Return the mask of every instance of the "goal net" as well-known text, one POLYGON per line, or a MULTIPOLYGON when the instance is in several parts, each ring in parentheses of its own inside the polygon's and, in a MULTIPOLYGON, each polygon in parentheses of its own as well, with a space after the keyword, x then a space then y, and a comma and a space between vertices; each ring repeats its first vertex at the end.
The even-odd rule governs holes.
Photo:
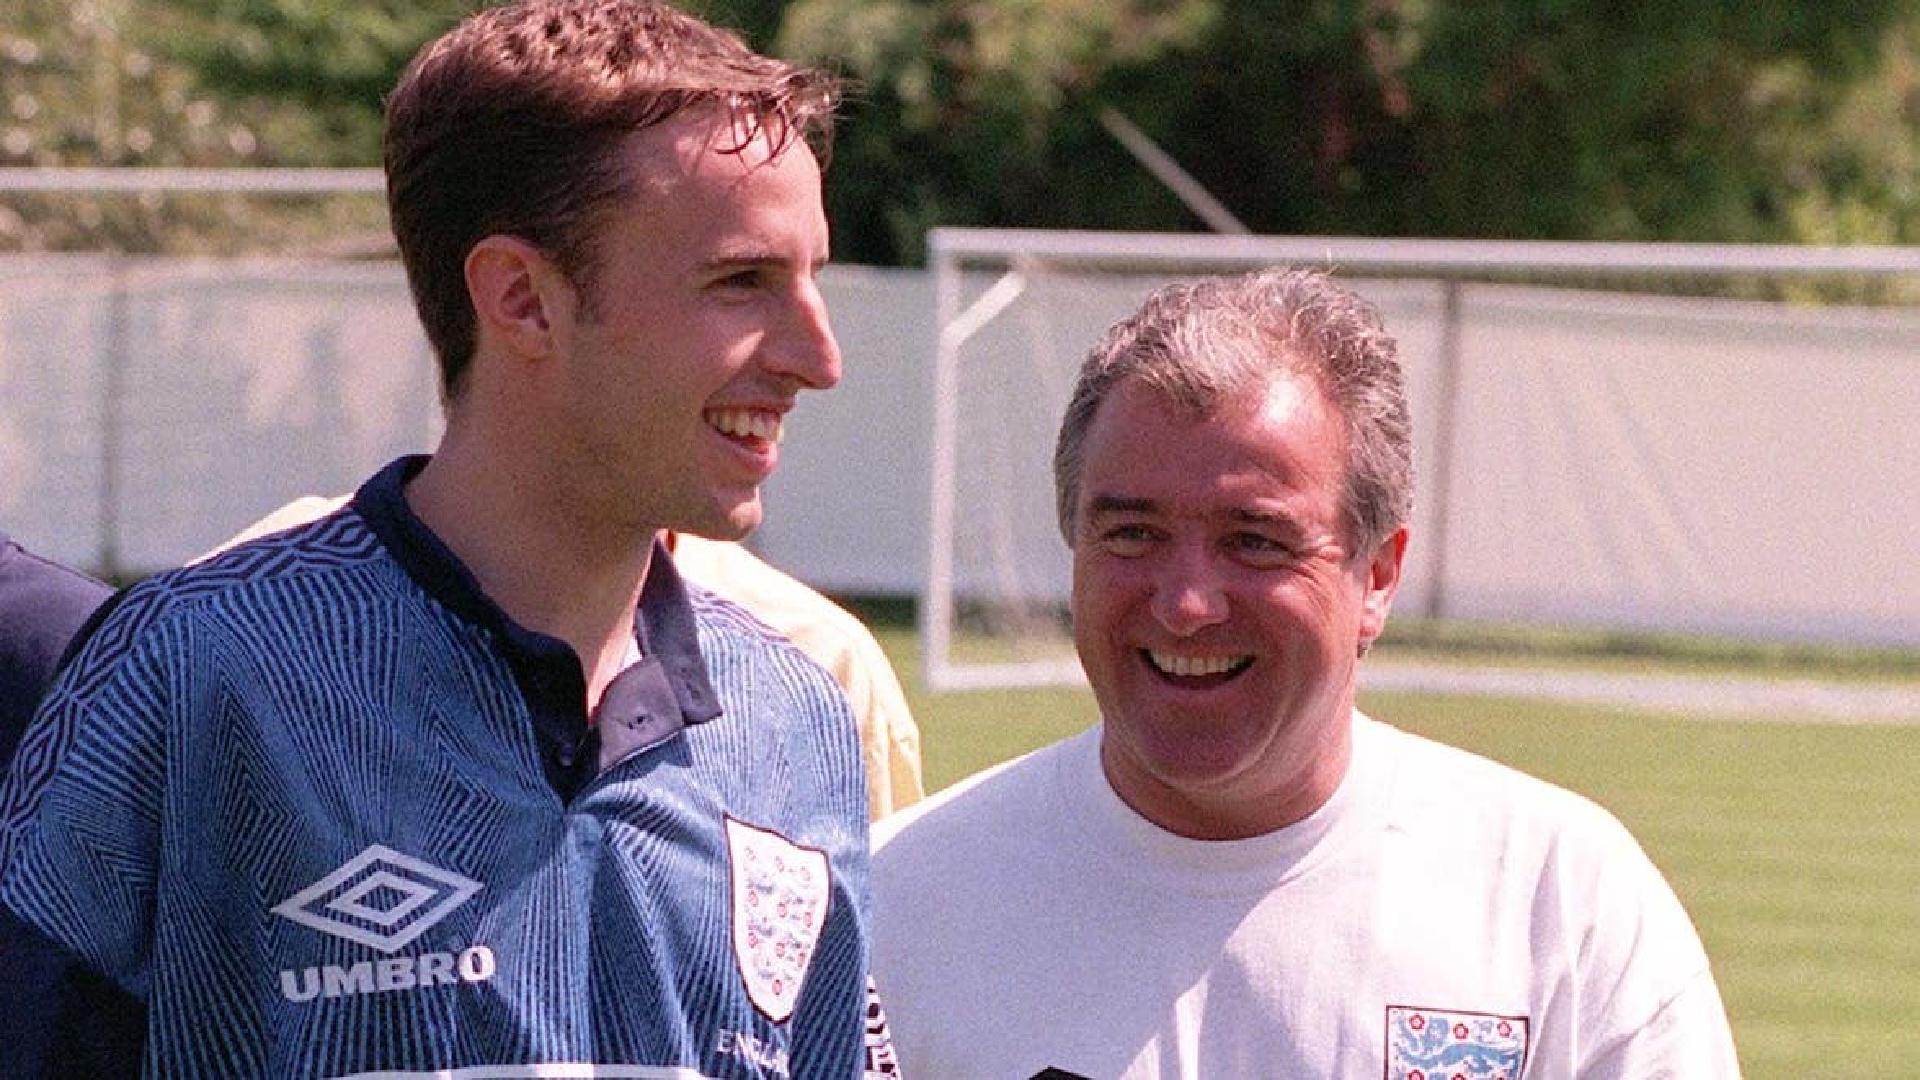
POLYGON ((1920 571, 1899 549, 1920 525, 1910 492, 1920 481, 1920 361, 1911 344, 1920 338, 1920 249, 1459 242, 938 229, 929 239, 937 312, 928 567, 919 610, 926 680, 935 690, 1077 682, 1068 618, 1069 552, 1057 529, 1051 461, 1054 438, 1084 352, 1156 287, 1173 279, 1289 264, 1328 268, 1374 303, 1399 341, 1417 433, 1416 517, 1396 616, 1919 645, 1920 571), (1884 533, 1839 524, 1875 518, 1884 533))

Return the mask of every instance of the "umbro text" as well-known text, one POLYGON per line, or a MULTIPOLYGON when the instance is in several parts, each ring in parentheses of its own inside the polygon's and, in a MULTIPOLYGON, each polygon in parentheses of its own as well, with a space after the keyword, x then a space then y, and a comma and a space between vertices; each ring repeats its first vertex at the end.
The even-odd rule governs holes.
POLYGON ((302 1003, 321 997, 333 998, 363 994, 421 989, 438 986, 486 982, 494 976, 497 962, 490 948, 477 944, 458 953, 430 952, 415 956, 363 961, 347 966, 331 965, 279 972, 281 993, 289 1002, 302 1003))

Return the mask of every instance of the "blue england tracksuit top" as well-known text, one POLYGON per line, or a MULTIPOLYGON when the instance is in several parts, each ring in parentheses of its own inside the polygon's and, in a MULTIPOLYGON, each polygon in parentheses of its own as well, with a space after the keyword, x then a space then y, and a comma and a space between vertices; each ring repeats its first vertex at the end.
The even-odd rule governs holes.
POLYGON ((615 679, 589 725, 579 662, 564 644, 514 624, 407 508, 401 490, 425 459, 392 463, 337 514, 145 582, 121 595, 50 689, 0 794, 0 903, 144 1003, 148 1075, 241 1077, 355 1076, 853 1077, 861 1071, 866 1002, 866 824, 857 729, 831 676, 740 608, 683 583, 657 547, 635 629, 642 659, 615 679), (597 732, 625 724, 639 748, 600 770, 597 732))

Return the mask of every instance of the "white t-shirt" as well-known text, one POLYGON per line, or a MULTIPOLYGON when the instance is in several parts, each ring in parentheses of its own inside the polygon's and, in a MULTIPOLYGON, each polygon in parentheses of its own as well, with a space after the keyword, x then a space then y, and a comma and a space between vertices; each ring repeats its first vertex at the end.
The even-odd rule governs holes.
POLYGON ((876 828, 874 971, 907 1076, 1026 1079, 1051 1067, 1098 1080, 1120 1077, 1619 1078, 1677 1077, 1698 1080, 1739 1075, 1725 1014, 1695 930, 1666 882, 1618 821, 1590 801, 1492 762, 1356 716, 1353 765, 1334 797, 1310 818, 1266 836, 1240 841, 1196 841, 1169 834, 1139 817, 1113 793, 1099 767, 1098 728, 979 776, 876 828))

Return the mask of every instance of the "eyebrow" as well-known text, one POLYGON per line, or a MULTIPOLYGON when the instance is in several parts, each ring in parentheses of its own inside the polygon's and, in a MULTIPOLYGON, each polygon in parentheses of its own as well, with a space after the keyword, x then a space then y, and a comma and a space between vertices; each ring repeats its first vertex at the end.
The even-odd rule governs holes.
POLYGON ((1291 516, 1277 511, 1237 508, 1229 515, 1236 521, 1247 524, 1289 529, 1297 529, 1297 523, 1291 516))
POLYGON ((700 264, 700 270, 709 271, 786 265, 786 261, 771 254, 751 251, 743 251, 722 255, 705 261, 700 264))
POLYGON ((1111 514, 1138 514, 1151 513, 1158 509, 1158 504, 1152 499, 1104 494, 1090 496, 1088 508, 1088 517, 1098 517, 1111 514))
MULTIPOLYGON (((1162 505, 1150 498, 1106 494, 1098 494, 1089 497, 1087 519, 1093 520, 1110 515, 1147 515, 1159 513, 1162 505)), ((1255 526, 1291 533, 1300 533, 1300 524, 1293 516, 1281 511, 1258 509, 1236 508, 1229 511, 1229 518, 1239 524, 1255 526)))
MULTIPOLYGON (((782 255, 759 248, 743 248, 736 251, 723 253, 700 264, 699 269, 704 272, 750 268, 772 267, 778 269, 783 269, 793 265, 792 261, 782 255)), ((830 262, 830 255, 807 262, 808 269, 816 272, 830 262)))

